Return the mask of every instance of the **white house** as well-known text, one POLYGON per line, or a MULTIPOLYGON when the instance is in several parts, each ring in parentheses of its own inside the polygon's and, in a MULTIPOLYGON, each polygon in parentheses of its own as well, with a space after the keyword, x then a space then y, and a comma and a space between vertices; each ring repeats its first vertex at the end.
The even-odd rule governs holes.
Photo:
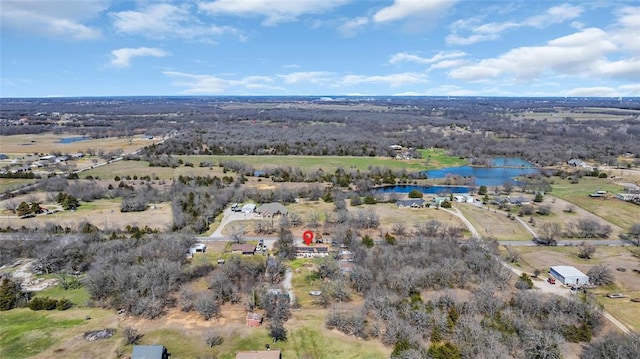
POLYGON ((587 285, 589 282, 589 277, 576 268, 572 266, 552 266, 550 269, 550 274, 562 283, 566 285, 575 286, 587 285))
POLYGON ((459 195, 454 195, 454 199, 456 202, 465 203, 472 203, 474 202, 474 198, 471 195, 467 194, 457 194, 459 195))

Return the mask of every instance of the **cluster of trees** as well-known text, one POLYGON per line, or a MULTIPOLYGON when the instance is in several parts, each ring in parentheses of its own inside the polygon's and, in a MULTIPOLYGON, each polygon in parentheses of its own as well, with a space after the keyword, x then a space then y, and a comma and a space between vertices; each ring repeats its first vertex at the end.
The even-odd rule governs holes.
POLYGON ((98 305, 125 310, 129 313, 152 318, 159 316, 163 311, 173 291, 177 290, 183 279, 183 268, 189 248, 193 242, 193 237, 186 233, 179 233, 175 232, 170 234, 155 234, 144 237, 136 241, 118 239, 105 242, 97 246, 91 267, 88 271, 84 284, 89 292, 93 301, 98 305))
MULTIPOLYGON (((598 305, 588 296, 568 298, 527 292, 529 278, 521 278, 516 283, 524 283, 516 293, 506 290, 512 286, 511 272, 499 263, 491 246, 478 241, 460 245, 455 240, 422 238, 414 243, 393 246, 355 247, 354 269, 342 290, 359 292, 364 298, 364 304, 344 310, 337 304, 327 318, 326 326, 363 338, 377 338, 394 348, 392 356, 396 358, 461 357, 533 357, 542 353, 550 357, 560 357, 563 342, 589 342, 593 332, 600 327, 601 317, 598 305)), ((318 272, 335 279, 341 277, 328 264, 320 267, 318 272)), ((324 300, 345 301, 330 297, 324 300)))

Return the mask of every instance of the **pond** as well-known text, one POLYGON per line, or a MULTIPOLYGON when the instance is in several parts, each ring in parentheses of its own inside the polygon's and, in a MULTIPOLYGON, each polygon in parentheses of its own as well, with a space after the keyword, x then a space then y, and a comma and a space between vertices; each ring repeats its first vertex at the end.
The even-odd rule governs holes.
POLYGON ((73 143, 76 142, 85 141, 90 139, 90 137, 79 136, 77 137, 66 137, 59 140, 58 143, 67 144, 73 143))
POLYGON ((539 170, 535 168, 533 164, 518 158, 495 158, 491 160, 493 167, 485 167, 465 166, 455 167, 426 171, 428 179, 442 179, 451 176, 459 176, 465 178, 475 178, 475 185, 479 186, 483 185, 488 186, 499 186, 508 181, 516 183, 515 178, 520 176, 524 176, 538 174, 539 170))
POLYGON ((469 191, 468 187, 458 186, 430 186, 408 185, 396 185, 394 186, 386 186, 378 188, 375 190, 384 193, 389 193, 393 192, 398 193, 408 193, 413 190, 417 190, 425 194, 447 194, 468 193, 469 191))

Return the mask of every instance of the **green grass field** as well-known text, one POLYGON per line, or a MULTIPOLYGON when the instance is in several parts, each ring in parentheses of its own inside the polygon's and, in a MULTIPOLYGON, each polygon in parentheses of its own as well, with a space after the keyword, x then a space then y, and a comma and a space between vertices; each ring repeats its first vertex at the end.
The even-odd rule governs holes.
POLYGON ((83 287, 75 289, 64 290, 61 285, 56 285, 45 290, 37 293, 37 297, 49 297, 53 299, 60 299, 65 298, 71 301, 75 306, 80 307, 84 307, 87 302, 90 298, 90 296, 86 289, 83 287))
POLYGON ((34 179, 30 179, 8 178, 1 178, 0 181, 0 192, 3 192, 13 190, 24 186, 29 184, 33 184, 34 183, 34 179))
POLYGON ((13 359, 28 358, 45 350, 56 343, 56 338, 60 332, 86 323, 83 319, 64 319, 56 318, 56 312, 40 311, 36 312, 29 309, 14 309, 6 312, 0 312, 0 357, 13 359))
POLYGON ((557 197, 572 203, 588 211, 627 231, 634 223, 640 222, 640 206, 635 205, 613 198, 615 194, 623 191, 623 187, 610 182, 610 180, 591 177, 584 177, 580 179, 578 184, 571 184, 568 180, 564 180, 557 178, 552 179, 554 181, 552 194, 557 197), (590 198, 589 194, 599 190, 608 191, 608 196, 601 198, 590 198))
POLYGON ((194 167, 181 166, 174 169, 169 167, 150 167, 148 161, 118 161, 86 171, 81 173, 80 177, 85 178, 90 175, 105 180, 111 180, 116 176, 124 177, 128 175, 132 177, 135 175, 139 177, 149 175, 153 180, 156 176, 162 180, 172 179, 180 175, 189 176, 193 176, 197 175, 202 176, 223 176, 223 169, 216 166, 211 168, 205 167, 198 167, 200 160, 196 160, 192 158, 184 157, 186 161, 194 162, 194 167))

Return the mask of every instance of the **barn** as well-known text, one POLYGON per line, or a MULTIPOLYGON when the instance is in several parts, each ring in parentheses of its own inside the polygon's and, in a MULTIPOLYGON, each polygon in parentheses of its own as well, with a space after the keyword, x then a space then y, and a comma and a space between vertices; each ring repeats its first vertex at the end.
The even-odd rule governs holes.
POLYGON ((550 274, 562 283, 566 285, 574 286, 578 286, 587 285, 589 282, 589 277, 576 268, 572 266, 552 266, 550 269, 550 274))

